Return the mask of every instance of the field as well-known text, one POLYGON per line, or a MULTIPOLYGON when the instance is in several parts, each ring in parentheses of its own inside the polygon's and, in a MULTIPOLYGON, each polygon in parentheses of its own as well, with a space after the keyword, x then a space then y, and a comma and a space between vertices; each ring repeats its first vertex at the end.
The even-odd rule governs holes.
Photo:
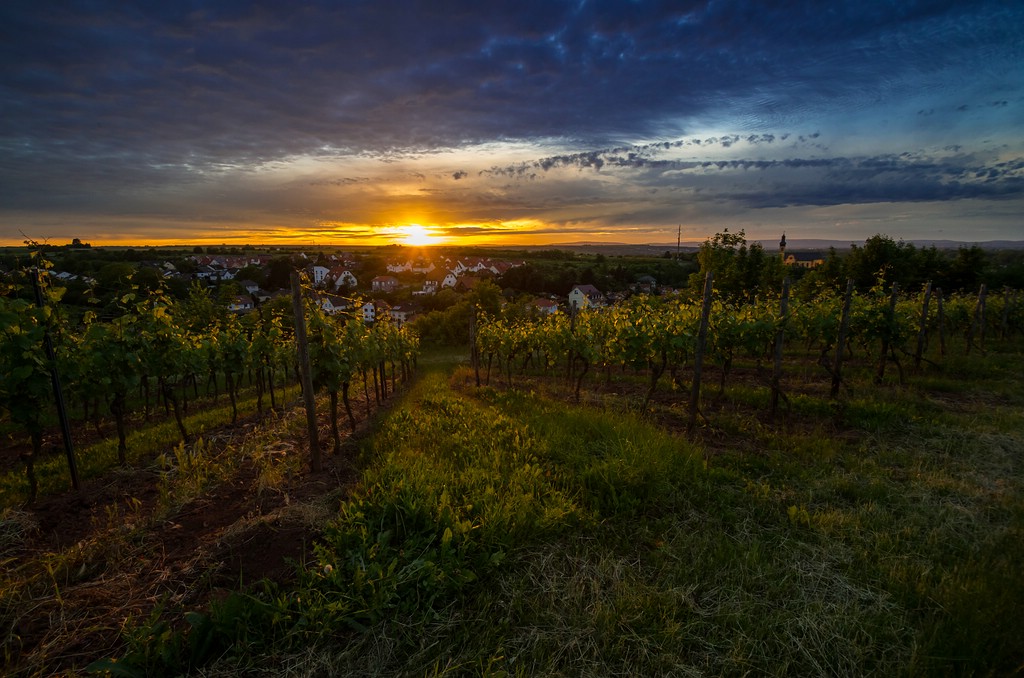
MULTIPOLYGON (((1024 641, 1018 622, 1024 599, 1019 563, 1024 559, 1024 382, 1024 357, 1018 344, 1007 342, 908 375, 905 385, 871 383, 873 366, 850 363, 847 389, 836 402, 829 399, 827 377, 812 361, 788 360, 784 385, 789 403, 774 423, 766 415, 769 394, 750 365, 737 364, 724 392, 705 388, 702 427, 686 437, 687 394, 664 386, 642 410, 648 379, 630 370, 593 374, 584 382, 579 405, 565 377, 515 373, 511 390, 497 370, 480 389, 462 356, 425 354, 415 380, 368 420, 359 406, 360 425, 318 475, 307 470, 300 411, 211 429, 192 451, 166 449, 136 460, 137 471, 110 470, 89 481, 84 499, 52 494, 34 511, 5 508, 0 536, 5 671, 17 676, 108 669, 119 675, 169 675, 191 670, 210 676, 253 675, 1006 675, 1024 670, 1024 641)), ((322 421, 323 448, 331 435, 322 421)))

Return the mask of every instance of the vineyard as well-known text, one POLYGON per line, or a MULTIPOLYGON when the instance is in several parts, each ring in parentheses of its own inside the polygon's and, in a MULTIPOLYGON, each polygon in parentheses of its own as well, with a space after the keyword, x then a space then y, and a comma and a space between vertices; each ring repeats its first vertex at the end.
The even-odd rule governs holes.
POLYGON ((810 300, 782 294, 739 300, 716 291, 709 276, 703 295, 638 296, 606 308, 534 317, 513 306, 469 318, 470 351, 421 353, 415 334, 388 323, 327 316, 299 280, 290 300, 239 316, 224 313, 199 289, 182 302, 133 288, 117 299, 116 312, 70 318, 57 288, 20 282, 0 297, 2 432, 18 459, 5 450, 0 521, 0 602, 5 668, 12 675, 89 672, 119 675, 609 675, 763 674, 796 675, 1004 674, 1024 665, 1014 612, 1024 599, 1017 571, 1024 535, 1024 479, 1020 468, 1022 306, 1018 292, 943 295, 929 286, 912 295, 890 288, 825 292, 810 300), (81 444, 59 454, 62 428, 81 444))
POLYGON ((991 296, 983 288, 978 296, 954 295, 945 299, 928 285, 918 296, 900 295, 897 287, 885 292, 881 285, 862 294, 855 291, 851 280, 845 294, 826 293, 805 301, 790 300, 787 287, 780 298, 763 297, 741 302, 721 301, 711 288, 710 275, 703 304, 680 297, 636 297, 610 308, 536 318, 477 318, 474 331, 474 369, 490 384, 493 368, 501 372, 508 387, 514 385, 514 374, 524 374, 530 367, 544 375, 562 374, 572 386, 578 403, 581 385, 588 374, 610 381, 613 370, 647 375, 648 387, 639 409, 644 410, 661 383, 668 380, 675 391, 683 387, 684 377, 689 374, 692 416, 699 414, 699 393, 702 367, 717 367, 719 393, 724 391, 735 363, 746 360, 771 393, 771 415, 775 416, 780 397, 785 400, 783 355, 803 366, 810 360, 831 383, 829 396, 836 398, 841 387, 844 358, 873 363, 876 385, 883 382, 889 365, 893 366, 902 385, 908 368, 919 370, 924 365, 939 366, 949 351, 984 351, 986 337, 1019 336, 1024 330, 1024 306, 1013 289, 991 296))
MULTIPOLYGON (((239 390, 246 384, 254 392, 257 417, 282 407, 282 389, 298 379, 295 345, 296 316, 269 310, 241 316, 220 311, 206 292, 197 288, 185 303, 174 303, 159 290, 144 295, 134 288, 120 297, 115 317, 102 321, 92 311, 84 314, 79 325, 71 326, 59 303, 62 291, 36 276, 37 302, 24 298, 30 285, 15 285, 0 300, 0 375, 0 405, 7 421, 30 438, 31 447, 20 455, 25 474, 7 473, 0 497, 5 505, 33 502, 40 490, 39 474, 51 481, 44 493, 61 489, 51 468, 37 474, 36 463, 42 457, 43 432, 58 419, 54 403, 65 417, 70 409, 64 402, 76 404, 79 427, 98 426, 99 418, 106 413, 113 419, 117 437, 116 464, 128 466, 127 423, 134 412, 148 422, 157 406, 172 414, 182 443, 189 445, 196 436, 184 426, 190 400, 225 394, 231 406, 230 423, 237 422, 239 390)), ((416 337, 384 321, 370 328, 356 318, 340 323, 326 315, 307 293, 302 304, 303 323, 309 326, 310 379, 315 390, 329 393, 335 452, 339 446, 337 400, 340 393, 350 426, 356 425, 349 397, 351 384, 361 382, 368 403, 371 383, 376 404, 393 389, 397 378, 408 379, 417 349, 416 337)), ((66 467, 72 486, 78 487, 77 462, 69 448, 66 467)), ((116 460, 88 459, 90 473, 100 472, 116 460)), ((71 423, 63 421, 65 440, 71 423)))

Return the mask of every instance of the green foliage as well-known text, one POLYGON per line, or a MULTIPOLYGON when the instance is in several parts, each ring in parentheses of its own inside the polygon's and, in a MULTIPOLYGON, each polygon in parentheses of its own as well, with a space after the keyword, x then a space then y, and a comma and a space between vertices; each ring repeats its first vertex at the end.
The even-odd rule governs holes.
POLYGON ((863 246, 853 245, 845 260, 846 276, 852 278, 859 289, 868 289, 881 282, 883 289, 889 289, 894 281, 905 287, 917 280, 916 249, 913 244, 897 241, 888 236, 876 235, 867 239, 863 246))
MULTIPOLYGON (((222 656, 231 666, 254 667, 272 657, 311 657, 338 674, 420 674, 425 666, 442 666, 462 675, 488 670, 523 675, 745 673, 775 675, 1009 673, 1022 649, 1013 614, 1024 594, 1015 566, 1021 552, 1021 479, 1014 457, 1020 435, 988 432, 996 419, 982 397, 949 410, 908 389, 849 400, 842 415, 849 427, 837 437, 835 413, 818 399, 794 398, 809 427, 765 427, 754 417, 737 416, 721 429, 712 454, 613 406, 576 408, 530 392, 484 388, 469 394, 453 393, 439 373, 420 382, 367 445, 368 466, 358 489, 343 503, 295 585, 233 594, 203 615, 193 615, 177 638, 147 631, 160 620, 142 625, 139 645, 120 662, 152 672, 198 670, 207 657, 222 656), (159 660, 160 647, 173 647, 173 658, 159 660)), ((1019 355, 992 369, 991 378, 1019 371, 1019 355)), ((959 371, 940 392, 953 394, 959 371)), ((1007 396, 1021 398, 1015 380, 1007 396)), ((449 382, 464 382, 464 370, 449 382)))
POLYGON ((743 229, 737 233, 730 233, 727 228, 702 244, 697 256, 701 271, 690 276, 690 287, 697 296, 703 289, 706 274, 711 271, 714 276, 714 285, 719 294, 727 299, 752 299, 756 294, 780 289, 784 271, 778 256, 767 254, 759 242, 748 246, 743 229))
POLYGON ((13 422, 34 434, 41 433, 45 414, 52 397, 50 374, 51 363, 45 354, 43 341, 52 315, 49 307, 38 308, 26 300, 0 296, 0 376, 0 408, 8 413, 13 422))

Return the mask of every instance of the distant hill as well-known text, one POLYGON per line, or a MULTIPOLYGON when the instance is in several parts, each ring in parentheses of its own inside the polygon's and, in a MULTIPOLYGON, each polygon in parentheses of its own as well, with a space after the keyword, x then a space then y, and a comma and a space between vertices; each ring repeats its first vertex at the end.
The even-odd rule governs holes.
MULTIPOLYGON (((516 246, 515 249, 528 251, 560 249, 581 253, 615 255, 648 256, 662 256, 666 251, 674 253, 677 247, 676 243, 631 244, 627 243, 593 243, 579 241, 538 246, 516 246)), ((934 247, 945 250, 951 250, 977 245, 986 250, 1024 250, 1024 241, 1001 240, 972 242, 948 240, 905 240, 917 247, 934 247)), ((823 251, 833 247, 840 251, 848 250, 852 244, 863 245, 864 240, 805 239, 787 238, 787 251, 798 251, 802 250, 823 251)), ((680 248, 683 252, 695 252, 704 241, 687 241, 681 243, 680 248)), ((778 239, 748 241, 760 243, 766 250, 776 251, 778 247, 778 239)))
MULTIPOLYGON (((916 247, 935 247, 939 249, 955 249, 977 245, 987 250, 1014 249, 1024 249, 1024 241, 995 240, 991 241, 966 241, 944 240, 921 239, 919 240, 906 240, 916 247)), ((787 250, 798 250, 802 249, 815 250, 820 250, 834 247, 838 250, 849 249, 851 244, 863 245, 864 241, 858 240, 796 239, 787 239, 787 250)), ((779 239, 751 241, 759 242, 767 249, 777 249, 779 239)))

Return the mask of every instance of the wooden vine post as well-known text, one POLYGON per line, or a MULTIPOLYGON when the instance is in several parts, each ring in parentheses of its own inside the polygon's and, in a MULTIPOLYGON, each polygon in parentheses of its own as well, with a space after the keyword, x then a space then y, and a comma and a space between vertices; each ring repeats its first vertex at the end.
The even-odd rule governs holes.
POLYGON ((311 461, 311 471, 316 472, 322 471, 321 454, 319 446, 317 421, 315 409, 315 400, 312 383, 312 375, 310 367, 308 346, 301 290, 301 284, 298 272, 292 271, 291 276, 292 301, 295 320, 295 331, 297 347, 299 369, 306 415, 311 461))
POLYGON ((469 329, 470 337, 471 363, 475 374, 475 380, 477 389, 481 386, 480 370, 479 349, 477 341, 477 309, 475 305, 471 312, 469 329))
POLYGON ((849 323, 850 311, 854 286, 854 279, 848 279, 842 307, 841 317, 837 343, 835 359, 832 372, 832 383, 830 393, 830 398, 834 399, 838 397, 840 386, 842 381, 841 377, 841 373, 843 358, 843 354, 849 323))
POLYGON ((1016 298, 1014 292, 1008 287, 1004 287, 1003 292, 1003 305, 1000 326, 1000 338, 1004 339, 1008 336, 1009 321, 1011 310, 1016 298))
POLYGON ((929 305, 932 293, 932 283, 928 282, 925 288, 917 342, 914 359, 915 363, 915 369, 919 369, 922 358, 927 335, 927 322, 929 305))
MULTIPOLYGON (((575 382, 575 366, 576 356, 574 339, 570 346, 568 357, 569 364, 567 374, 568 381, 571 386, 575 382)), ((569 309, 570 325, 570 336, 574 338, 576 333, 576 322, 579 309, 576 303, 572 302, 569 309)))
POLYGON ((977 333, 980 349, 984 354, 985 324, 986 322, 985 315, 987 288, 985 284, 981 284, 974 312, 974 317, 968 333, 967 342, 965 353, 969 354, 977 333))
MULTIPOLYGON (((80 490, 80 483, 74 451, 69 419, 67 412, 56 361, 56 356, 50 332, 48 328, 44 330, 44 345, 49 367, 52 388, 61 429, 62 436, 72 487, 76 492, 80 490)), ((40 280, 41 271, 35 267, 32 277, 36 306, 40 308, 44 308, 44 302, 40 280)))
POLYGON ((788 276, 783 279, 780 303, 780 321, 776 334, 773 373, 772 377, 771 416, 773 420, 776 416, 780 394, 780 385, 784 344, 785 328, 788 317, 788 310, 790 279, 788 276))
POLYGON ((688 436, 692 434, 696 426, 696 422, 699 409, 699 401, 701 382, 702 366, 707 337, 712 298, 713 272, 709 270, 705 279, 702 309, 695 349, 693 375, 693 381, 689 406, 689 421, 687 429, 688 436))
POLYGON ((943 296, 942 288, 936 288, 937 316, 938 333, 940 346, 940 356, 945 357, 946 352, 945 333, 944 301, 943 296))
POLYGON ((889 303, 884 318, 885 324, 883 330, 881 342, 881 348, 877 370, 874 382, 876 385, 881 384, 883 380, 892 338, 894 318, 897 301, 899 287, 898 283, 893 282, 889 303))

